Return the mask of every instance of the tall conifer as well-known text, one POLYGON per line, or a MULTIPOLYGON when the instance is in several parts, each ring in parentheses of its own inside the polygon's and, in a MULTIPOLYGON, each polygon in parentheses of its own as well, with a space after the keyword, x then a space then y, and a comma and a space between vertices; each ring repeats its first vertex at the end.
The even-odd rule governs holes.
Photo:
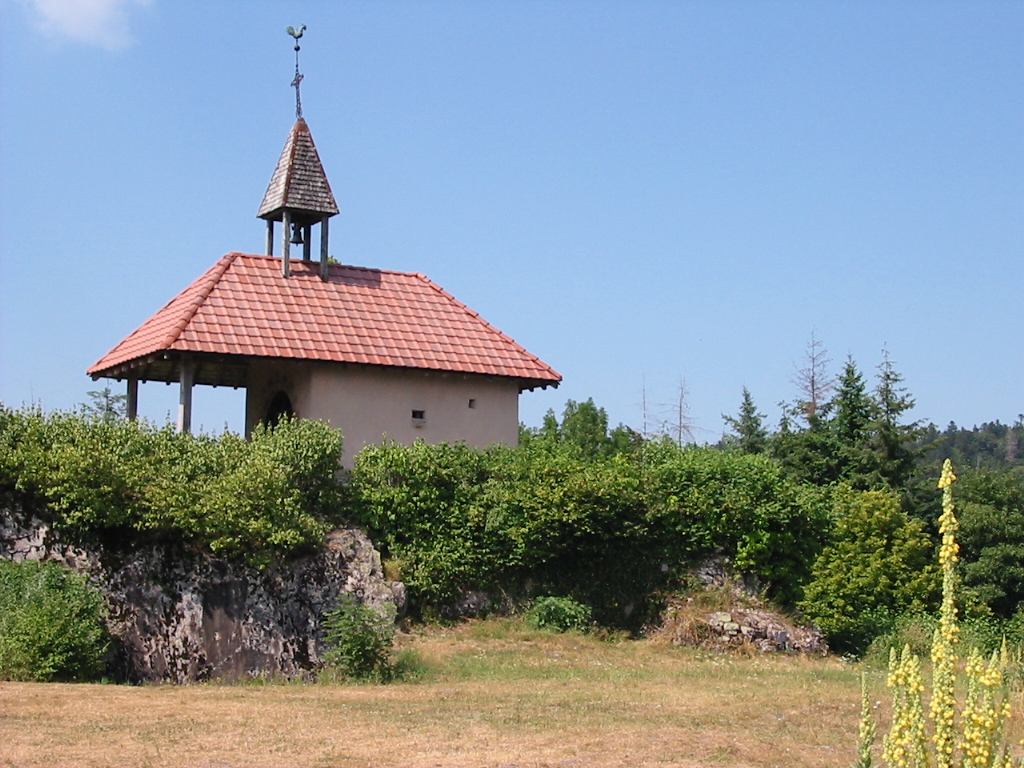
POLYGON ((744 386, 742 392, 742 401, 738 417, 732 417, 723 414, 723 418, 726 423, 734 432, 735 444, 741 452, 749 454, 758 454, 766 451, 768 444, 768 432, 764 425, 765 414, 758 412, 748 388, 744 386))

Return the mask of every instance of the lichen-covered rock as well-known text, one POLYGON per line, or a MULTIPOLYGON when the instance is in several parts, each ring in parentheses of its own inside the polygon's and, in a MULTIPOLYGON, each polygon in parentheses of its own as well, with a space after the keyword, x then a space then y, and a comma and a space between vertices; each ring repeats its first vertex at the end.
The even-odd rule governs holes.
POLYGON ((753 644, 760 651, 786 651, 800 653, 823 654, 828 650, 824 637, 816 628, 798 626, 779 614, 761 607, 750 607, 733 608, 730 612, 715 612, 707 616, 706 621, 712 632, 711 637, 721 645, 753 644))
POLYGON ((331 531, 318 551, 262 570, 222 560, 179 544, 150 547, 127 553, 88 551, 64 545, 37 519, 4 510, 0 515, 0 558, 54 560, 89 574, 91 580, 106 593, 110 612, 108 623, 118 643, 117 667, 122 678, 134 681, 190 682, 214 678, 237 679, 259 676, 305 677, 319 666, 325 650, 321 626, 324 614, 335 608, 340 592, 354 593, 365 604, 382 610, 389 603, 400 613, 405 607, 404 584, 385 581, 379 554, 365 533, 353 527, 331 531))
POLYGON ((816 627, 802 626, 779 613, 763 606, 758 599, 735 587, 734 582, 710 587, 670 599, 663 613, 660 625, 651 629, 652 636, 659 637, 674 645, 691 646, 711 649, 750 648, 764 652, 782 652, 823 655, 828 653, 828 647, 823 634, 816 627))

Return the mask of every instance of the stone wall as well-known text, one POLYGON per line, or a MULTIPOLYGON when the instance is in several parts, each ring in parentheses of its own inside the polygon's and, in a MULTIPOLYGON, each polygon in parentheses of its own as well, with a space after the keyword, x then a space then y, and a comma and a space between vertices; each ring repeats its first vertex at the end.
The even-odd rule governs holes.
POLYGON ((379 554, 363 531, 351 527, 328 533, 320 550, 262 571, 189 549, 184 543, 152 546, 123 554, 97 548, 91 551, 65 545, 47 526, 27 512, 0 508, 0 558, 58 561, 86 574, 107 596, 109 614, 108 624, 115 639, 114 662, 119 677, 128 681, 161 681, 181 683, 217 678, 235 680, 261 676, 308 677, 321 662, 325 649, 322 632, 323 615, 334 608, 341 592, 353 593, 364 603, 379 609, 390 603, 401 613, 405 603, 404 584, 385 581, 379 554))

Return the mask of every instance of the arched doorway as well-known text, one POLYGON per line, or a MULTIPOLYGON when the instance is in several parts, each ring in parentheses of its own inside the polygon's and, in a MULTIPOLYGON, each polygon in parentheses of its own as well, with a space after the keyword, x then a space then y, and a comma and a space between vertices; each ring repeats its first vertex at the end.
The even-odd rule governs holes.
POLYGON ((276 426, 284 415, 293 419, 295 415, 290 398, 284 391, 278 391, 273 397, 267 410, 264 423, 271 427, 276 426))

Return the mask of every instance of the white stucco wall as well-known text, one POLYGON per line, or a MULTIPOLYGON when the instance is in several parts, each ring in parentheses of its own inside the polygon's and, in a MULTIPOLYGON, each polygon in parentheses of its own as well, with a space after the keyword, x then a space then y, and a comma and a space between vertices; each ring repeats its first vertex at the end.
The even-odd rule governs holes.
POLYGON ((287 393, 297 416, 324 420, 342 431, 344 438, 343 466, 350 468, 357 452, 365 445, 388 439, 407 444, 421 438, 430 443, 463 441, 470 445, 481 446, 497 443, 516 445, 518 441, 518 382, 511 379, 476 375, 324 363, 259 360, 250 365, 246 405, 246 422, 248 431, 264 417, 271 400, 279 390, 287 393), (413 419, 413 411, 423 411, 423 420, 413 419))

